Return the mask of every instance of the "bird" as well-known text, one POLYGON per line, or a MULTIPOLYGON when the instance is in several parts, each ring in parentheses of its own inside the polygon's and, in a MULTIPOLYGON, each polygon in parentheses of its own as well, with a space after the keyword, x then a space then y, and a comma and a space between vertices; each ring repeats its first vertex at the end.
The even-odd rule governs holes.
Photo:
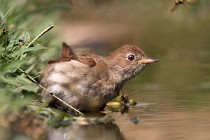
POLYGON ((51 60, 48 65, 44 70, 41 76, 41 85, 47 90, 42 90, 41 94, 46 101, 47 101, 49 106, 61 109, 68 112, 75 112, 66 106, 62 102, 46 93, 48 92, 55 95, 68 104, 80 111, 85 112, 97 112, 102 111, 105 107, 107 102, 111 101, 118 96, 122 88, 126 82, 136 76, 147 66, 145 65, 160 61, 158 59, 154 59, 149 57, 138 47, 134 45, 124 45, 120 47, 111 53, 107 56, 101 56, 91 53, 83 53, 77 56, 72 49, 68 45, 64 43, 63 46, 62 57, 60 58, 51 60))

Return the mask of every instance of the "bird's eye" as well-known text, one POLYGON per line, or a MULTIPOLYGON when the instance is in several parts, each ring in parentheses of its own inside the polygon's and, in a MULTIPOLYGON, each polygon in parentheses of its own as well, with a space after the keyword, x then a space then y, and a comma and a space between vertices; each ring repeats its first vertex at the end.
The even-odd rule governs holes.
POLYGON ((128 60, 133 61, 135 58, 136 57, 132 54, 131 54, 129 55, 128 56, 128 60))

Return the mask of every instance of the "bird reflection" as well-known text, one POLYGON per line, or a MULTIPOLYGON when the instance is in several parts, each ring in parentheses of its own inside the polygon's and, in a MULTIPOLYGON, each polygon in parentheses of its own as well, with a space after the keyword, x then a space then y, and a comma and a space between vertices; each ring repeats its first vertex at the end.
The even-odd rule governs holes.
POLYGON ((87 140, 125 140, 125 139, 119 128, 116 124, 112 123, 108 123, 106 124, 100 124, 82 125, 78 125, 76 124, 68 126, 70 127, 55 129, 51 130, 48 137, 49 140, 87 140))

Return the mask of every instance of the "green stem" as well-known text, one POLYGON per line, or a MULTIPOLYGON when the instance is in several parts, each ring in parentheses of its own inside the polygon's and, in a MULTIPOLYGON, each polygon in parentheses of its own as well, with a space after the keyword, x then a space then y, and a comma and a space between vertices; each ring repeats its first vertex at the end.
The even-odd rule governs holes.
POLYGON ((52 24, 50 24, 49 27, 48 27, 44 30, 30 42, 26 47, 27 48, 30 46, 38 39, 50 30, 55 26, 52 24))

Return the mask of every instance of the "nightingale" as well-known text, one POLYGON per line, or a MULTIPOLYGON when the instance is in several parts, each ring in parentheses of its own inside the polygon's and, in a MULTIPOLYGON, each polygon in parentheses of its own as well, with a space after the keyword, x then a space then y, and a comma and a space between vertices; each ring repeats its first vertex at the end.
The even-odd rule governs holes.
MULTIPOLYGON (((76 55, 73 51, 68 45, 64 43, 62 53, 62 58, 51 60, 46 68, 43 72, 41 76, 41 85, 45 87, 47 91, 55 95, 67 103, 80 111, 85 112, 97 112, 103 110, 105 107, 107 102, 113 99, 118 96, 121 89, 125 83, 127 81, 131 79, 140 73, 144 69, 146 65, 158 61, 158 59, 153 59, 149 57, 138 47, 134 45, 125 45, 112 52, 111 54, 105 57, 93 54, 88 53, 84 53, 80 55, 76 55)), ((65 111, 73 111, 56 99, 50 96, 46 92, 46 90, 42 90, 42 96, 49 101, 49 106, 53 107, 60 108, 65 111)))

